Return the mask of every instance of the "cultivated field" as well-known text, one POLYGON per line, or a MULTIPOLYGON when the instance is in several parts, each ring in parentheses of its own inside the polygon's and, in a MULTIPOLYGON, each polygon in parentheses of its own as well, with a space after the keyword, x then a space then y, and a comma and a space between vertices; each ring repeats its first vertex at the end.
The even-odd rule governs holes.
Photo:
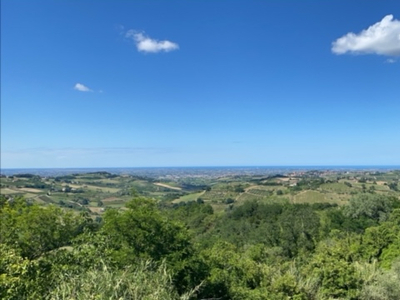
POLYGON ((400 196, 399 187, 400 171, 380 172, 336 172, 311 171, 305 172, 271 176, 243 175, 209 176, 192 176, 188 174, 177 176, 172 174, 166 182, 162 177, 138 177, 131 175, 120 175, 101 172, 78 174, 43 178, 36 175, 25 174, 1 177, 1 194, 9 198, 22 196, 29 200, 44 205, 52 204, 76 210, 84 210, 93 215, 98 215, 103 213, 107 207, 121 208, 132 198, 133 190, 140 195, 155 199, 166 205, 180 205, 185 202, 198 201, 209 203, 217 211, 240 205, 247 201, 303 203, 327 203, 341 205, 346 204, 351 197, 361 193, 374 193, 400 196))

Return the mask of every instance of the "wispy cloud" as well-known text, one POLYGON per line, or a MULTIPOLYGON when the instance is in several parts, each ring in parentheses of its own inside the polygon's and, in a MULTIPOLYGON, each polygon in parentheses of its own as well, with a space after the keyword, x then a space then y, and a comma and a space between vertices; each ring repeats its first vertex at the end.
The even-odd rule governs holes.
POLYGON ((351 32, 338 39, 332 43, 332 52, 336 54, 344 54, 348 52, 358 54, 374 54, 390 56, 400 56, 400 21, 393 18, 393 15, 386 15, 381 21, 374 24, 373 25, 357 34, 351 32))
POLYGON ((1 156, 1 168, 17 168, 68 167, 76 167, 74 166, 89 167, 93 166, 110 167, 124 165, 127 161, 134 165, 143 166, 143 162, 152 163, 168 156, 175 156, 180 150, 175 148, 167 147, 110 147, 88 148, 83 147, 69 148, 59 148, 44 147, 40 148, 12 149, 2 149, 1 156))
POLYGON ((89 155, 107 154, 118 155, 130 154, 149 153, 166 153, 175 152, 176 149, 165 147, 109 147, 87 148, 72 148, 68 147, 64 148, 54 148, 41 147, 37 148, 33 148, 10 150, 5 150, 3 154, 12 155, 23 154, 53 156, 62 157, 82 155, 86 156, 89 155))
POLYGON ((92 90, 86 86, 80 83, 76 83, 74 87, 74 89, 82 92, 91 92, 92 90))
POLYGON ((394 59, 390 58, 388 59, 384 62, 391 64, 398 62, 394 59))
POLYGON ((121 35, 124 34, 125 27, 124 26, 120 24, 117 24, 114 26, 115 28, 121 35))
POLYGON ((168 52, 179 49, 179 44, 166 40, 161 41, 153 39, 146 35, 142 32, 138 32, 131 29, 126 32, 125 37, 131 39, 135 42, 137 49, 140 52, 154 53, 163 52, 168 52))

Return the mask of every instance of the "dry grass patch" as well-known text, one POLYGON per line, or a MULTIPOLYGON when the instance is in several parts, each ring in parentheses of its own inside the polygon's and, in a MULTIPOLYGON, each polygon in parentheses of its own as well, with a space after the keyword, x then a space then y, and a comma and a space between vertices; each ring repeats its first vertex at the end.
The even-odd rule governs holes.
POLYGON ((100 213, 104 211, 104 208, 100 207, 87 207, 89 208, 91 212, 96 213, 100 213))
POLYGON ((1 188, 0 190, 0 194, 6 195, 11 194, 20 193, 17 191, 12 189, 6 188, 1 188))
POLYGON ((176 190, 182 190, 182 188, 178 187, 171 186, 166 184, 160 183, 154 183, 154 185, 155 185, 171 189, 176 190))
POLYGON ((43 191, 43 190, 32 188, 20 188, 19 190, 32 193, 42 193, 43 191))

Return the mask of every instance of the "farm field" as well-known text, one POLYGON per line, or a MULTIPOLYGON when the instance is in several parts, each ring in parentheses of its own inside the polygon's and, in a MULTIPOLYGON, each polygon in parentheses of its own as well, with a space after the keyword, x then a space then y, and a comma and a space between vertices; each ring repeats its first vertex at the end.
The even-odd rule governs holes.
POLYGON ((205 191, 201 191, 203 192, 194 193, 182 196, 172 201, 172 203, 176 203, 192 201, 198 201, 196 200, 201 199, 202 195, 206 192, 205 191))
POLYGON ((1 194, 9 198, 13 197, 22 196, 41 205, 51 204, 76 210, 84 210, 93 215, 101 214, 109 207, 117 208, 122 207, 132 198, 133 190, 143 196, 154 199, 165 205, 180 205, 187 202, 201 201, 210 204, 216 211, 223 211, 233 206, 239 206, 249 201, 256 201, 266 203, 327 203, 335 205, 345 205, 350 198, 358 194, 368 193, 400 196, 399 185, 400 171, 378 172, 337 172, 309 171, 264 176, 256 175, 241 175, 231 174, 227 175, 216 172, 215 175, 193 176, 189 174, 178 176, 172 174, 166 182, 165 176, 140 177, 126 174, 121 175, 104 172, 85 173, 51 177, 41 177, 37 175, 25 174, 19 174, 1 177, 1 194))

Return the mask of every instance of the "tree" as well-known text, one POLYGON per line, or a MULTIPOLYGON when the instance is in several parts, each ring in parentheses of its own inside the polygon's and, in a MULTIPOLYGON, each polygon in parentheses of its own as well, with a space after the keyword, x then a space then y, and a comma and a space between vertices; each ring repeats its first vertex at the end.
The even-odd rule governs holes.
POLYGON ((101 234, 108 236, 112 239, 116 251, 125 256, 129 260, 135 257, 140 256, 159 260, 169 254, 173 253, 178 249, 184 251, 184 248, 189 245, 188 237, 183 227, 179 224, 168 220, 161 215, 160 211, 157 210, 155 201, 147 198, 136 196, 131 201, 126 204, 126 210, 109 209, 105 212, 103 220, 104 224, 101 230, 101 234))
POLYGON ((389 182, 388 186, 391 190, 396 191, 398 191, 398 184, 394 182, 390 183, 389 182))
POLYGON ((106 237, 108 241, 108 252, 112 258, 120 267, 137 263, 138 260, 149 259, 158 262, 165 260, 173 275, 173 280, 179 292, 192 288, 204 278, 204 270, 201 262, 197 258, 193 247, 190 241, 190 237, 189 233, 182 224, 169 219, 158 210, 154 200, 134 195, 133 199, 127 203, 125 210, 107 209, 104 215, 103 224, 99 234, 106 237))
POLYGON ((350 199, 348 204, 345 210, 345 214, 353 218, 367 217, 375 221, 384 221, 387 219, 388 215, 392 209, 398 205, 397 201, 394 197, 377 194, 361 194, 357 196, 350 199))
POLYGON ((353 262, 360 258, 360 236, 354 234, 342 233, 338 231, 331 232, 330 238, 319 243, 313 256, 308 265, 303 270, 305 277, 316 282, 317 295, 316 299, 358 299, 359 294, 363 283, 361 278, 353 262))
POLYGON ((0 243, 0 299, 36 299, 31 296, 40 290, 42 285, 38 281, 37 262, 33 262, 28 259, 24 258, 14 249, 7 245, 0 243))
POLYGON ((52 205, 45 207, 41 207, 35 204, 32 205, 22 198, 16 198, 14 201, 6 203, 0 210, 0 217, 1 221, 0 230, 0 243, 6 244, 18 250, 22 257, 31 259, 36 258, 49 251, 70 244, 72 238, 80 234, 91 219, 84 218, 71 212, 65 211, 52 205))
POLYGON ((309 205, 293 205, 284 211, 278 220, 278 227, 281 228, 280 232, 279 245, 281 246, 288 257, 293 257, 302 251, 310 251, 314 249, 315 243, 319 238, 319 233, 320 221, 318 216, 309 205))
POLYGON ((389 268, 392 262, 400 256, 400 209, 395 209, 390 215, 387 221, 382 223, 378 226, 372 227, 367 228, 363 236, 363 248, 364 256, 370 261, 375 259, 379 260, 384 267, 389 268))

